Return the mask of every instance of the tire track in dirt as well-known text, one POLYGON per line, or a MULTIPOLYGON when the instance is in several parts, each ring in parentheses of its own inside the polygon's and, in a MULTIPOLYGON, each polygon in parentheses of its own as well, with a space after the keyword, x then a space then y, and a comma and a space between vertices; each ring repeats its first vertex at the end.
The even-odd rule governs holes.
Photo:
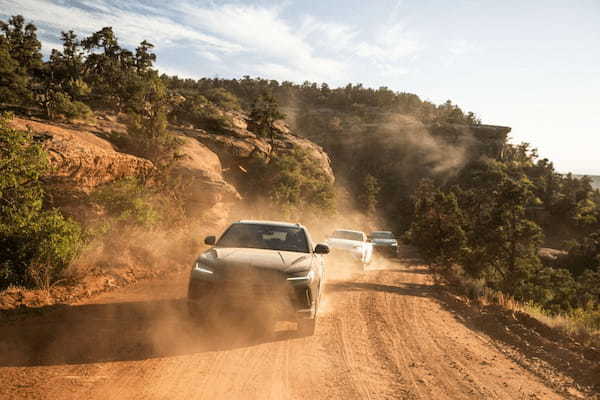
MULTIPOLYGON (((458 349, 453 341, 448 341, 444 344, 440 343, 438 331, 444 330, 444 321, 438 321, 434 324, 432 320, 428 318, 418 318, 418 316, 423 315, 421 308, 431 306, 431 304, 423 304, 427 301, 413 301, 413 319, 416 323, 416 327, 423 333, 427 332, 429 334, 421 336, 428 340, 432 347, 435 347, 438 354, 443 354, 444 364, 449 365, 444 369, 452 371, 456 379, 461 379, 467 382, 471 389, 471 393, 475 398, 488 399, 509 398, 510 394, 501 389, 502 396, 499 396, 495 390, 487 389, 483 383, 477 377, 478 372, 471 368, 467 367, 469 359, 469 349, 464 348, 458 349), (451 348, 453 357, 447 355, 451 348)), ((471 359, 471 361, 476 361, 480 370, 481 361, 471 359)))
MULTIPOLYGON (((394 303, 401 303, 391 307, 392 301, 387 302, 389 314, 398 316, 398 310, 402 310, 404 319, 414 330, 411 337, 420 339, 411 341, 415 353, 421 355, 420 365, 427 369, 422 377, 425 386, 427 386, 431 396, 438 398, 451 398, 460 395, 479 399, 486 395, 478 387, 473 388, 472 382, 464 383, 465 375, 457 373, 455 367, 457 363, 455 358, 451 360, 448 367, 448 342, 445 349, 438 345, 432 334, 435 330, 425 328, 424 323, 427 319, 429 308, 434 306, 430 298, 423 298, 415 296, 407 296, 400 299, 394 298, 394 303), (429 377, 435 377, 436 385, 432 387, 429 377), (417 304, 427 303, 423 309, 418 309, 417 304), (444 388, 437 393, 435 389, 441 389, 444 388)), ((401 273, 403 283, 419 284, 427 287, 426 281, 418 278, 422 275, 407 272, 401 273)))
MULTIPOLYGON (((453 398, 460 394, 463 396, 478 399, 488 398, 486 394, 470 375, 462 373, 461 369, 456 366, 459 365, 454 352, 452 358, 448 356, 449 342, 443 349, 433 337, 434 330, 424 324, 427 319, 427 315, 422 309, 418 309, 417 304, 420 303, 420 299, 414 298, 410 298, 404 303, 407 319, 415 329, 414 336, 419 338, 420 340, 413 343, 422 357, 421 363, 426 366, 430 372, 426 375, 435 377, 437 386, 432 386, 430 382, 424 380, 431 391, 438 386, 437 383, 441 383, 445 390, 440 393, 435 393, 437 398, 453 398)), ((439 325, 435 329, 439 329, 439 325)))
MULTIPOLYGON (((419 341, 412 341, 411 345, 424 356, 421 362, 431 370, 435 370, 435 387, 443 385, 447 391, 440 393, 430 393, 437 398, 499 398, 503 399, 524 398, 540 398, 535 393, 543 393, 543 398, 560 398, 528 372, 517 367, 493 346, 490 346, 490 339, 485 339, 478 334, 467 329, 452 319, 448 320, 448 316, 434 300, 432 296, 422 297, 413 296, 400 299, 396 297, 396 305, 390 308, 389 313, 395 313, 412 327, 412 337, 418 337, 419 341), (504 380, 500 374, 489 375, 484 370, 487 363, 485 358, 499 360, 499 366, 509 365, 507 374, 527 376, 531 390, 523 390, 523 386, 517 383, 512 385, 504 380), (450 333, 458 337, 468 337, 468 346, 449 337, 450 333), (486 357, 474 353, 481 350, 486 357)), ((402 272, 401 283, 417 283, 421 285, 430 285, 430 275, 423 274, 424 266, 414 270, 419 273, 402 272)))
POLYGON ((414 326, 415 322, 412 314, 408 313, 409 300, 403 299, 399 299, 396 303, 396 297, 392 298, 393 294, 385 296, 386 313, 393 317, 397 321, 403 321, 403 324, 395 323, 390 325, 390 329, 394 332, 394 336, 402 338, 402 344, 408 354, 410 354, 410 362, 404 365, 413 377, 414 384, 418 391, 418 398, 425 399, 433 398, 440 399, 449 397, 450 399, 455 391, 449 383, 447 376, 440 371, 437 364, 437 360, 432 360, 430 356, 428 361, 424 359, 430 351, 429 349, 424 349, 419 341, 426 340, 420 332, 411 332, 407 334, 406 329, 401 329, 405 326, 414 326), (435 378, 436 385, 432 386, 429 380, 435 378), (430 371, 436 371, 435 377, 430 371))
POLYGON ((393 380, 391 387, 392 393, 404 399, 420 398, 421 392, 414 375, 410 369, 404 368, 410 364, 413 358, 405 346, 396 344, 398 338, 389 334, 391 328, 386 319, 378 308, 377 301, 374 295, 366 296, 361 308, 361 312, 365 315, 368 320, 370 343, 379 361, 390 374, 393 380), (410 380, 411 388, 405 388, 405 375, 410 380))
MULTIPOLYGON (((380 352, 389 369, 395 372, 394 376, 406 376, 410 382, 411 388, 407 390, 404 386, 402 379, 398 379, 395 386, 399 396, 403 398, 445 398, 451 388, 446 382, 445 374, 438 373, 439 378, 436 383, 437 390, 433 390, 425 379, 423 371, 415 372, 425 364, 422 360, 423 354, 428 354, 429 350, 423 349, 420 342, 422 335, 411 331, 416 318, 406 312, 417 295, 416 290, 402 285, 406 283, 403 279, 401 286, 391 286, 389 280, 391 275, 380 267, 369 272, 363 281, 367 287, 374 287, 373 294, 369 299, 369 304, 364 304, 364 312, 372 314, 373 332, 373 343, 379 343, 380 352)), ((433 362, 431 368, 435 367, 437 363, 433 362)))

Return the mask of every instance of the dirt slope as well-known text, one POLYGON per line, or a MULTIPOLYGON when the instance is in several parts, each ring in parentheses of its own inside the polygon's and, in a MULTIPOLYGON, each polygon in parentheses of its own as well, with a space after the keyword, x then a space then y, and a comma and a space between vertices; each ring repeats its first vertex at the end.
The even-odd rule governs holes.
POLYGON ((343 277, 330 272, 316 334, 311 337, 297 337, 292 323, 278 323, 273 333, 261 334, 251 321, 231 320, 209 330, 186 321, 183 297, 187 278, 183 273, 168 281, 150 281, 131 289, 104 294, 84 304, 51 308, 39 315, 12 315, 0 323, 0 398, 28 398, 51 399, 74 398, 107 399, 307 399, 556 399, 581 395, 576 391, 558 393, 549 387, 551 379, 542 380, 511 360, 501 345, 482 333, 468 328, 442 303, 435 300, 437 289, 425 267, 405 262, 376 262, 365 274, 343 277))

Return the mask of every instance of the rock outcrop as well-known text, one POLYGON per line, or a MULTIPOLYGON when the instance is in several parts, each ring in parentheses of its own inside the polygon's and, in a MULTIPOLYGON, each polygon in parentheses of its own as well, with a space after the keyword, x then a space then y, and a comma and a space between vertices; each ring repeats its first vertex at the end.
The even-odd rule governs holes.
MULTIPOLYGON (((107 135, 112 125, 117 132, 123 128, 116 120, 111 122, 110 126, 97 127, 54 124, 48 122, 16 118, 10 123, 14 128, 24 130, 29 129, 43 141, 52 168, 50 174, 44 178, 46 185, 52 188, 52 205, 60 207, 69 214, 83 216, 86 207, 84 199, 95 187, 129 177, 147 177, 156 170, 151 161, 118 151, 110 142, 93 133, 98 130, 100 134, 107 135)), ((223 178, 219 157, 202 144, 187 137, 180 137, 184 145, 177 151, 181 156, 174 165, 171 173, 173 179, 177 179, 186 186, 185 197, 186 206, 192 216, 204 216, 217 225, 222 224, 227 217, 231 205, 241 198, 236 189, 223 178)))
POLYGON ((207 147, 218 155, 224 168, 230 171, 236 171, 247 168, 249 160, 255 155, 281 154, 298 150, 306 152, 317 164, 332 183, 335 179, 329 157, 322 147, 307 139, 294 135, 283 121, 277 121, 274 125, 276 134, 272 144, 270 138, 261 137, 249 130, 249 120, 243 113, 230 113, 233 127, 225 133, 211 132, 201 129, 176 129, 180 134, 193 138, 207 147))
POLYGON ((150 161, 116 151, 109 142, 87 131, 68 128, 43 122, 15 118, 11 123, 14 128, 25 130, 29 128, 35 134, 43 139, 44 147, 48 153, 51 166, 51 173, 45 180, 66 190, 73 190, 88 193, 96 186, 131 176, 144 176, 149 174, 153 171, 154 167, 150 161))
POLYGON ((241 197, 235 188, 223 179, 221 164, 218 156, 201 143, 189 137, 181 136, 182 145, 178 150, 180 157, 173 167, 171 172, 173 179, 180 179, 186 187, 185 194, 185 201, 188 214, 193 217, 199 217, 204 216, 214 224, 218 226, 224 223, 228 213, 228 209, 231 204, 241 199, 241 197))
MULTIPOLYGON (((246 179, 245 173, 252 163, 253 157, 259 155, 281 154, 301 150, 308 154, 332 183, 334 178, 329 158, 321 147, 307 139, 294 135, 283 121, 276 121, 274 139, 258 136, 252 132, 251 122, 245 114, 237 112, 227 112, 233 125, 225 132, 210 132, 200 129, 171 128, 179 135, 182 144, 178 151, 181 156, 171 170, 171 178, 186 187, 183 191, 186 210, 192 217, 219 226, 224 223, 233 204, 242 198, 231 182, 237 182, 241 179, 246 179)), ((119 116, 109 115, 98 115, 94 125, 77 125, 52 123, 45 121, 16 118, 11 123, 16 129, 30 129, 44 140, 44 146, 49 155, 52 171, 45 179, 46 183, 52 186, 52 205, 61 207, 71 215, 79 215, 85 211, 85 197, 98 186, 129 177, 149 177, 155 170, 154 165, 148 160, 122 152, 109 141, 112 136, 126 134, 126 129, 119 116)))

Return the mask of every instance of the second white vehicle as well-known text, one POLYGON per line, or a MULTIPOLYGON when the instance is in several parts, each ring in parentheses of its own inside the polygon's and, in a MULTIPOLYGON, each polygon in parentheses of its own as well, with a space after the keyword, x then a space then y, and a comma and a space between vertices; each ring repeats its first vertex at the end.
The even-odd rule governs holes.
POLYGON ((370 263, 373 255, 373 245, 369 242, 365 233, 360 231, 341 229, 339 229, 334 231, 332 235, 328 238, 326 242, 332 251, 332 254, 348 260, 363 267, 370 263))

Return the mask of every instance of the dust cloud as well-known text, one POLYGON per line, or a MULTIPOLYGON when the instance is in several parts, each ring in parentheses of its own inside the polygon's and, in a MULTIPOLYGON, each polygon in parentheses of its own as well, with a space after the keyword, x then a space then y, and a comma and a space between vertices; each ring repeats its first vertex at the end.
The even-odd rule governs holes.
POLYGON ((425 165, 429 167, 434 175, 450 175, 459 171, 468 161, 475 140, 468 128, 461 126, 454 137, 441 138, 432 135, 429 129, 421 122, 410 116, 399 114, 391 114, 379 127, 378 134, 380 142, 388 146, 401 149, 400 153, 404 155, 397 171, 405 176, 414 172, 415 167, 425 165))
POLYGON ((146 293, 138 300, 122 296, 115 302, 66 306, 49 306, 36 316, 0 325, 0 367, 15 366, 42 366, 72 364, 81 364, 139 360, 230 349, 273 340, 273 335, 287 334, 291 337, 296 334, 290 329, 275 331, 270 309, 266 306, 250 310, 225 313, 212 309, 204 318, 196 320, 188 316, 187 304, 181 297, 181 292, 175 292, 167 285, 154 289, 170 291, 168 296, 146 293))

